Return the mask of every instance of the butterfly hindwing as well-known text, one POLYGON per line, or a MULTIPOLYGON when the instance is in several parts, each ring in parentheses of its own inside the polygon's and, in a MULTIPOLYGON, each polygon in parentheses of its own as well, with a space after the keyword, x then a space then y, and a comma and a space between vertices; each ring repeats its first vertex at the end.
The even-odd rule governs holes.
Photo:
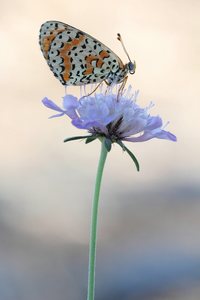
POLYGON ((91 83, 97 83, 104 80, 112 73, 114 74, 118 70, 123 68, 124 66, 121 60, 114 52, 99 41, 86 33, 71 26, 57 21, 48 21, 41 26, 40 35, 40 46, 44 56, 50 68, 63 85, 81 85, 91 83))

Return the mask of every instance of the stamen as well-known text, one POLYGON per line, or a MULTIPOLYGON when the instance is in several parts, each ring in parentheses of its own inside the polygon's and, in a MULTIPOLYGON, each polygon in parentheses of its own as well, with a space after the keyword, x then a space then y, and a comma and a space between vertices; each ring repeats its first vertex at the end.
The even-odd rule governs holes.
POLYGON ((67 95, 67 85, 64 86, 65 90, 65 95, 67 95))
POLYGON ((162 129, 164 129, 168 126, 170 122, 169 121, 165 123, 162 127, 162 129))

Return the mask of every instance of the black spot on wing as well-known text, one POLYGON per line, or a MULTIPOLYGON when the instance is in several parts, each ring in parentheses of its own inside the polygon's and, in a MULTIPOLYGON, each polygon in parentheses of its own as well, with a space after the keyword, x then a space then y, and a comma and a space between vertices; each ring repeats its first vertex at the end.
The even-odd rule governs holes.
POLYGON ((83 32, 79 31, 76 33, 75 39, 76 38, 78 38, 83 35, 83 32))
POLYGON ((72 84, 76 85, 77 79, 76 77, 74 80, 74 83, 72 84))
POLYGON ((59 66, 61 67, 61 71, 62 73, 65 69, 65 67, 64 66, 59 66))
MULTIPOLYGON (((59 79, 62 84, 62 85, 66 85, 66 83, 64 79, 62 74, 61 73, 59 79)), ((55 75, 55 74, 54 73, 54 75, 55 75)))
POLYGON ((80 79, 80 83, 81 81, 83 84, 84 80, 88 77, 86 76, 84 76, 80 79))

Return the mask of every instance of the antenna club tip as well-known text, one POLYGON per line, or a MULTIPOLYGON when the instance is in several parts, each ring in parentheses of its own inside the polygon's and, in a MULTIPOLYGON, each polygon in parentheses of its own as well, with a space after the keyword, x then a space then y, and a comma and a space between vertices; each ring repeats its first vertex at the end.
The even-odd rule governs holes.
POLYGON ((119 33, 117 33, 117 39, 120 40, 121 40, 121 34, 119 33))

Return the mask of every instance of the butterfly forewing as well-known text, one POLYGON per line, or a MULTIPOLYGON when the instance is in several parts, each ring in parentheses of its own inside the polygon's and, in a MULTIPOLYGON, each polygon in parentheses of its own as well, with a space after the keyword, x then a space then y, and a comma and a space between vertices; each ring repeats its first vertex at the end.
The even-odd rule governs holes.
POLYGON ((63 85, 81 85, 91 83, 97 83, 106 79, 110 73, 114 74, 117 70, 125 68, 119 57, 114 52, 99 41, 91 36, 69 25, 56 21, 48 21, 42 25, 40 31, 40 45, 44 56, 50 68, 63 85))

